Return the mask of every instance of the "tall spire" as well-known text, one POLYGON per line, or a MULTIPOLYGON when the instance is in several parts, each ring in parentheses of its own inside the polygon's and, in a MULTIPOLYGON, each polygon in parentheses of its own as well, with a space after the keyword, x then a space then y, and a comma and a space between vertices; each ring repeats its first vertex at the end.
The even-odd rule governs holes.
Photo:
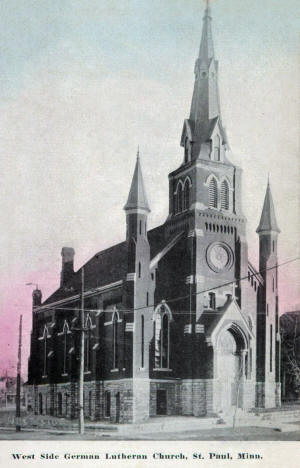
MULTIPOLYGON (((225 132, 221 124, 221 116, 218 83, 218 63, 214 57, 214 50, 211 25, 212 19, 209 2, 207 2, 203 18, 203 26, 199 54, 195 64, 195 80, 190 112, 190 116, 187 122, 192 134, 192 141, 200 143, 208 141, 214 128, 218 119, 220 122, 220 130, 222 134, 222 143, 226 143, 226 137, 225 132)), ((194 151, 198 151, 197 145, 194 151)), ((183 146, 183 139, 181 143, 183 146)))
POLYGON ((203 25, 201 41, 199 53, 199 59, 204 60, 209 60, 214 57, 214 51, 211 24, 212 19, 211 14, 211 10, 209 0, 206 1, 206 7, 203 18, 203 25))
POLYGON ((150 210, 147 199, 144 184, 140 162, 140 154, 138 146, 136 163, 134 173, 132 180, 128 198, 126 205, 124 207, 124 211, 135 209, 140 209, 145 211, 150 212, 150 210))
POLYGON ((267 232, 271 231, 280 232, 276 219, 274 205, 270 187, 269 176, 268 178, 268 182, 261 216, 259 225, 256 231, 258 233, 267 232))

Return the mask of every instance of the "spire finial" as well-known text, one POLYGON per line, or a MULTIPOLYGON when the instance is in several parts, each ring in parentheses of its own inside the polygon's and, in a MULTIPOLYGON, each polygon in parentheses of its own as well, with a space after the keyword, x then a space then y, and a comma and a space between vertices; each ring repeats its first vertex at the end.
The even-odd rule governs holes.
POLYGON ((140 151, 139 146, 138 144, 137 151, 137 159, 141 158, 140 157, 140 151))
POLYGON ((267 184, 269 188, 270 185, 270 172, 268 172, 268 183, 267 184))
POLYGON ((210 4, 210 0, 206 0, 206 5, 205 12, 204 16, 206 17, 207 15, 208 17, 211 11, 210 4))

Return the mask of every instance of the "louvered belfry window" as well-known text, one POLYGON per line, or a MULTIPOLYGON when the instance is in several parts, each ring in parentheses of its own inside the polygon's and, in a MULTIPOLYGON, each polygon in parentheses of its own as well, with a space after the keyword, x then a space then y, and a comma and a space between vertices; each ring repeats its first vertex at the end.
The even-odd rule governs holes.
POLYGON ((229 210, 229 189, 227 181, 223 181, 221 185, 221 209, 229 210))
POLYGON ((213 177, 210 181, 209 186, 209 206, 212 207, 217 208, 218 202, 218 194, 217 183, 215 179, 213 177))

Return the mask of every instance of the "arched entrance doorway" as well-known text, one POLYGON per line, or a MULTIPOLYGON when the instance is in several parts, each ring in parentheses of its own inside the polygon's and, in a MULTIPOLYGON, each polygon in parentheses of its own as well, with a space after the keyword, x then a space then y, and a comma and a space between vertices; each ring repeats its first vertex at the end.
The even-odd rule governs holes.
POLYGON ((244 351, 247 347, 245 339, 241 331, 235 326, 222 330, 217 341, 217 374, 219 391, 219 410, 223 412, 228 412, 232 407, 239 406, 239 398, 240 386, 244 373, 244 364, 243 359, 244 351))

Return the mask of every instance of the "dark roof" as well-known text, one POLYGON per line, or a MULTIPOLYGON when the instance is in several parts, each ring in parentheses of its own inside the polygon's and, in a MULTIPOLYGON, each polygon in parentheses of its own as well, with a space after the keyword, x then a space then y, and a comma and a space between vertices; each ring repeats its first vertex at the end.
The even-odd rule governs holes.
POLYGON ((138 155, 136 162, 135 168, 132 180, 128 198, 127 202, 124 208, 125 210, 136 209, 140 208, 150 212, 149 204, 148 203, 144 183, 142 173, 139 156, 138 155))
POLYGON ((207 336, 210 336, 213 331, 221 319, 231 303, 233 302, 233 298, 229 298, 222 307, 219 307, 214 310, 208 310, 206 311, 202 314, 198 323, 204 325, 205 332, 207 336))
POLYGON ((264 201, 264 203, 262 212, 259 225, 256 231, 258 233, 265 231, 275 231, 279 233, 280 231, 278 227, 277 221, 276 219, 274 205, 271 192, 270 185, 269 183, 268 183, 264 201))
POLYGON ((163 224, 153 229, 148 232, 148 239, 150 246, 150 258, 153 259, 165 246, 167 242, 166 243, 165 236, 165 225, 163 224))
MULTIPOLYGON (((99 287, 121 280, 126 273, 127 267, 127 245, 125 241, 121 243, 113 246, 94 255, 84 266, 85 290, 88 290, 99 287)), ((61 287, 52 294, 43 304, 48 304, 80 293, 81 289, 81 269, 79 269, 65 286, 61 287)))
MULTIPOLYGON (((92 257, 84 266, 85 290, 89 290, 122 280, 127 272, 127 243, 125 241, 99 252, 92 257)), ((80 268, 64 286, 59 288, 43 302, 43 306, 81 293, 81 274, 82 268, 80 268)), ((151 258, 153 258, 156 254, 162 250, 165 244, 164 231, 164 225, 161 225, 148 232, 148 237, 150 245, 151 258)))

